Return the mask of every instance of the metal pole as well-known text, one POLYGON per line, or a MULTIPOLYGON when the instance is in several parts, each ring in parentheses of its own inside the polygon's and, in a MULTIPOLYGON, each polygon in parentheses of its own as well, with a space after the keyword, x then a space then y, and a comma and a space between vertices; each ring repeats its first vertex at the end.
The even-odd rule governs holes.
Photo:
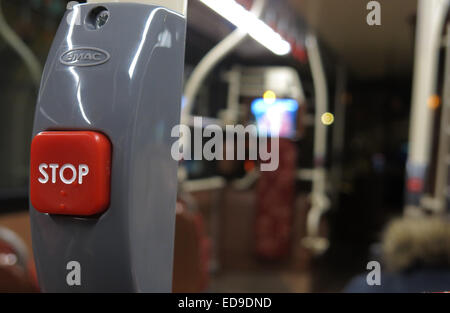
POLYGON ((325 159, 327 152, 327 130, 321 119, 322 115, 328 111, 328 91, 327 82, 318 45, 316 36, 308 33, 306 43, 307 51, 309 56, 314 85, 316 110, 315 111, 314 153, 314 162, 313 183, 311 201, 312 205, 307 217, 307 237, 304 241, 305 244, 316 252, 323 252, 328 246, 328 242, 326 238, 319 238, 319 228, 322 215, 329 209, 330 201, 325 193, 326 187, 326 178, 325 159))
MULTIPOLYGON (((194 102, 201 85, 207 76, 219 62, 235 49, 247 36, 248 34, 240 29, 235 29, 234 31, 208 52, 196 67, 185 85, 184 93, 185 99, 185 105, 182 110, 181 119, 182 124, 187 124, 192 111, 194 102)), ((256 0, 253 5, 251 11, 256 16, 260 16, 265 6, 265 0, 256 0)))
POLYGON ((420 202, 424 189, 428 165, 430 160, 431 148, 432 120, 433 112, 427 105, 428 100, 435 90, 437 74, 437 68, 442 29, 448 6, 448 0, 419 0, 418 5, 418 16, 416 32, 415 60, 414 69, 412 104, 410 129, 409 138, 409 153, 407 165, 407 189, 405 213, 410 214, 415 214, 420 206, 420 202))

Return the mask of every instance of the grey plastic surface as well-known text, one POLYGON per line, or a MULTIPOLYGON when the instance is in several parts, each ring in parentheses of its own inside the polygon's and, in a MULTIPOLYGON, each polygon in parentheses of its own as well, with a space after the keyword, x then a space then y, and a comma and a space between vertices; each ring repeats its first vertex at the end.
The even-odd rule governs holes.
POLYGON ((95 30, 85 24, 86 16, 99 4, 88 4, 76 5, 66 13, 56 34, 43 74, 34 123, 33 136, 44 130, 94 130, 107 134, 112 144, 111 198, 108 210, 99 217, 83 218, 42 214, 30 206, 33 245, 40 288, 46 292, 171 292, 176 192, 177 188, 177 162, 172 159, 170 149, 175 139, 170 136, 172 127, 179 123, 184 57, 186 20, 182 16, 164 8, 141 4, 101 3, 111 14, 106 24, 95 30), (60 56, 69 50, 82 47, 100 49, 109 53, 109 59, 101 64, 86 66, 69 66, 60 62, 60 56), (78 261, 81 266, 81 286, 69 286, 66 282, 67 271, 66 266, 69 261, 78 261))

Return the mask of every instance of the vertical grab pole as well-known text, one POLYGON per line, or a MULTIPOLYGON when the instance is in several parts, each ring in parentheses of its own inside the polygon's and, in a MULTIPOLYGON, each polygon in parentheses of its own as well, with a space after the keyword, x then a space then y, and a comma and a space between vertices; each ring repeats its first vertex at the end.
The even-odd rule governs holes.
POLYGON ((328 245, 328 239, 319 237, 319 229, 321 217, 330 208, 330 201, 326 194, 326 177, 325 160, 327 152, 327 129, 321 119, 322 115, 328 111, 328 90, 326 78, 316 36, 308 33, 306 41, 306 46, 309 57, 313 79, 315 95, 315 103, 316 107, 315 114, 314 151, 314 161, 313 184, 311 198, 312 205, 307 217, 307 236, 304 241, 304 244, 309 247, 315 252, 320 253, 327 249, 328 245))
POLYGON ((411 214, 415 215, 420 213, 421 200, 426 179, 431 152, 431 143, 433 110, 428 107, 428 100, 435 90, 437 77, 437 69, 441 39, 441 35, 449 1, 447 0, 419 0, 418 5, 418 15, 416 33, 414 71, 412 98, 411 120, 409 134, 409 147, 406 178, 407 184, 405 214, 411 214))

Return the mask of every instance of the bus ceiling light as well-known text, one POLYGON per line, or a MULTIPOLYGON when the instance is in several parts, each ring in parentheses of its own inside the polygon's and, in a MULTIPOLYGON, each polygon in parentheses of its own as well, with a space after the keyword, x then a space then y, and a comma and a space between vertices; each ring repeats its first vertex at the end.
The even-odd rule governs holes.
POLYGON ((236 27, 249 34, 254 39, 271 51, 275 54, 280 55, 287 55, 291 50, 291 45, 269 26, 249 11, 235 1, 233 0, 199 0, 204 4, 236 26, 236 27))

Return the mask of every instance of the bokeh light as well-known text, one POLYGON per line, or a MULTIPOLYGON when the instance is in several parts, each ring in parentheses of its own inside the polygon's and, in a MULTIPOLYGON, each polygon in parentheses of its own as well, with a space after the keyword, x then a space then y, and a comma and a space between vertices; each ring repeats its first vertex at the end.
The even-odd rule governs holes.
POLYGON ((321 119, 322 123, 327 126, 333 124, 334 120, 334 115, 332 113, 328 112, 322 114, 321 119))
POLYGON ((276 100, 276 96, 275 92, 271 90, 268 90, 264 92, 263 97, 264 101, 269 104, 273 104, 276 100))

